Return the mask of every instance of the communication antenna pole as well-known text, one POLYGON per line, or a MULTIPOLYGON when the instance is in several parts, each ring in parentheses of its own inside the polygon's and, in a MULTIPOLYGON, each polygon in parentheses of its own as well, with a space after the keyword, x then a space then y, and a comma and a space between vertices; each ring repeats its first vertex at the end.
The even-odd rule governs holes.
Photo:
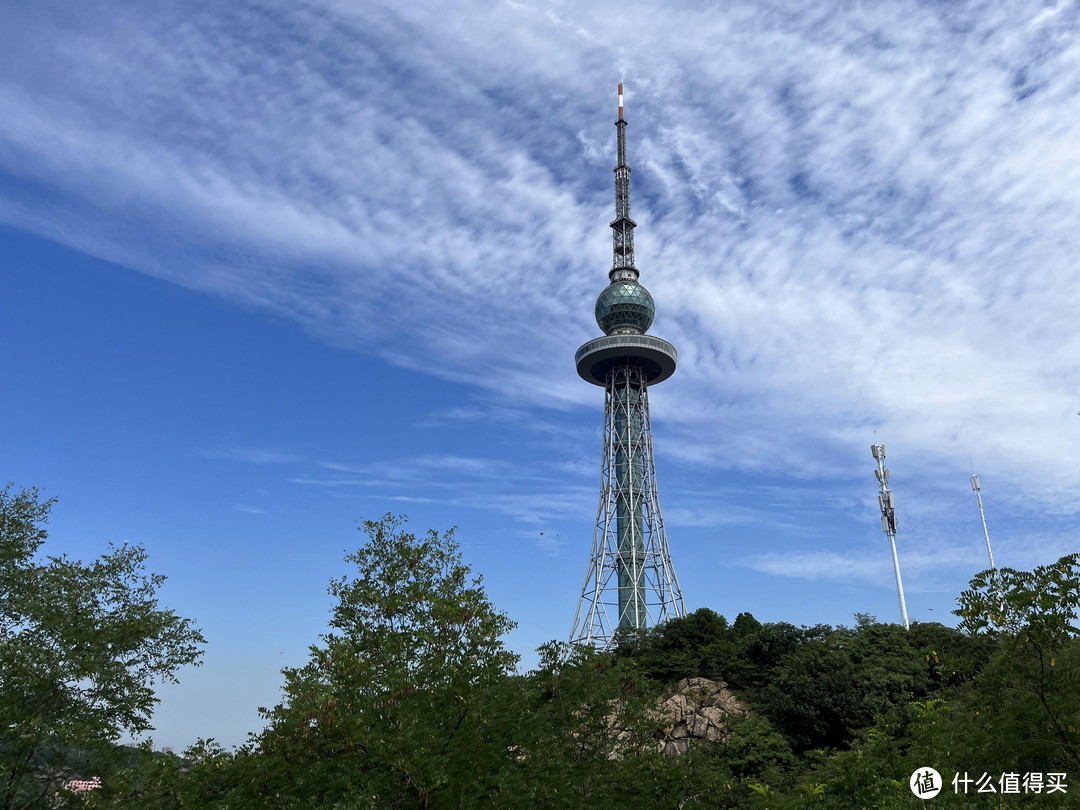
POLYGON ((895 540, 896 530, 896 522, 893 495, 888 486, 889 476, 889 470, 883 465, 886 455, 884 443, 880 445, 874 444, 871 448, 872 454, 877 463, 875 474, 879 482, 880 491, 878 498, 881 511, 883 530, 889 538, 896 579, 900 607, 903 624, 907 631, 910 627, 895 540))
POLYGON ((979 479, 972 466, 972 474, 970 480, 972 488, 976 495, 983 528, 987 551, 995 587, 998 593, 999 602, 1001 606, 1002 612, 1004 615, 1004 600, 1001 583, 992 551, 984 510, 983 502, 981 496, 981 488, 979 479))
POLYGON ((983 502, 981 496, 981 490, 979 478, 973 471, 970 480, 972 488, 976 495, 985 538, 987 552, 991 569, 993 569, 995 578, 997 574, 996 566, 992 551, 984 510, 983 502))

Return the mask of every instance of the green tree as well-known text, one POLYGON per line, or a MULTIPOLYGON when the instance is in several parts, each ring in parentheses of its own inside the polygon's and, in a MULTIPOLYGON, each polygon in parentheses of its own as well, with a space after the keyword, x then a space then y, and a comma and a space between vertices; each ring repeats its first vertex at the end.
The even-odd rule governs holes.
POLYGON ((858 630, 838 629, 825 640, 808 642, 784 658, 763 696, 763 709, 787 733, 799 750, 847 745, 857 730, 869 727, 878 715, 893 707, 924 697, 932 685, 924 656, 912 646, 909 634, 900 625, 864 623, 858 630))
POLYGON ((910 644, 923 655, 932 688, 941 692, 971 681, 986 664, 995 648, 995 642, 985 634, 972 635, 936 622, 912 622, 910 626, 910 644))
POLYGON ((516 786, 502 807, 527 808, 598 808, 631 807, 646 809, 678 807, 685 797, 685 774, 662 751, 655 734, 666 721, 657 711, 661 687, 642 675, 635 659, 553 642, 540 648, 541 666, 521 680, 521 698, 511 721, 515 732, 516 786))
POLYGON ((674 619, 652 628, 620 647, 618 654, 622 657, 632 657, 644 675, 662 683, 671 683, 687 677, 723 678, 737 653, 726 618, 707 608, 701 608, 687 616, 674 619))
POLYGON ((136 734, 151 729, 150 716, 156 700, 152 686, 163 680, 174 681, 178 668, 198 661, 205 639, 190 621, 158 607, 155 595, 165 577, 145 571, 146 552, 138 546, 122 545, 88 564, 59 555, 40 559, 38 553, 48 534, 44 527, 54 500, 42 500, 36 488, 14 492, 11 483, 0 490, 0 808, 48 807, 62 780, 71 776, 90 751, 102 749, 124 732, 136 734))
POLYGON ((101 787, 82 797, 75 806, 80 807, 107 808, 111 810, 172 810, 178 807, 206 808, 238 806, 227 801, 237 786, 253 778, 254 772, 250 746, 245 746, 238 752, 227 752, 213 740, 200 739, 178 756, 172 753, 154 751, 149 743, 119 751, 113 769, 103 774, 101 787))
POLYGON ((735 638, 740 639, 758 632, 762 628, 762 624, 749 612, 740 612, 732 625, 732 634, 735 638))
POLYGON ((765 623, 757 630, 740 639, 740 647, 755 669, 759 681, 766 679, 771 671, 776 667, 789 655, 799 648, 806 640, 804 631, 787 622, 765 623))
POLYGON ((993 718, 1010 727, 1010 735, 1028 740, 1025 748, 1015 752, 1027 763, 1080 770, 1080 631, 1075 624, 1080 603, 1080 555, 1072 554, 1028 572, 1007 568, 985 570, 972 579, 970 588, 961 594, 955 614, 961 617, 960 628, 974 635, 985 635, 997 642, 997 653, 977 680, 983 721, 993 718))
POLYGON ((646 779, 640 779, 633 771, 624 778, 643 796, 652 796, 658 783, 665 788, 663 795, 667 800, 650 804, 633 800, 596 806, 609 807, 642 807, 698 809, 750 810, 761 806, 778 807, 776 803, 763 803, 758 789, 771 796, 775 790, 794 785, 794 775, 798 762, 784 736, 763 716, 729 718, 727 722, 729 736, 726 743, 713 743, 698 739, 686 753, 676 757, 664 757, 668 766, 676 771, 675 776, 663 781, 666 772, 658 768, 646 779))
POLYGON ((387 517, 362 524, 369 542, 345 559, 356 567, 355 574, 332 581, 328 592, 337 599, 328 631, 311 650, 310 661, 303 667, 285 669, 285 700, 271 710, 262 710, 270 725, 254 742, 254 776, 238 794, 250 806, 308 807, 398 807, 483 806, 500 793, 499 771, 513 766, 504 720, 494 711, 500 686, 518 659, 504 648, 501 637, 515 625, 491 605, 480 581, 461 560, 451 531, 418 537, 401 529, 404 518, 387 517))

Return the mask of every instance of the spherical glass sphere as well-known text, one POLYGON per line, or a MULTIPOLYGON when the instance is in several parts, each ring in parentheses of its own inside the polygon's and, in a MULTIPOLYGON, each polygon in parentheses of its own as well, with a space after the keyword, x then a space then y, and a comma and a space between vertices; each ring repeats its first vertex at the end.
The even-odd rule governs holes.
POLYGON ((621 328, 627 328, 644 334, 652 324, 655 314, 655 306, 651 295, 645 287, 632 280, 620 280, 612 283, 602 291, 596 302, 595 309, 596 321, 605 334, 609 335, 621 328))

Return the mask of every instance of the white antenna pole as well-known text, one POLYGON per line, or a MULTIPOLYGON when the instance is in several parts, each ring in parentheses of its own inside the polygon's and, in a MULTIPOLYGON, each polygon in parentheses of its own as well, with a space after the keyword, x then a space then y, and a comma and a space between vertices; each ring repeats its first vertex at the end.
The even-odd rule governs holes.
POLYGON ((987 551, 994 584, 998 594, 1000 609, 1003 617, 1005 613, 1004 596, 1000 578, 993 555, 981 495, 981 488, 979 479, 972 466, 971 485, 976 495, 983 528, 987 551))
POLYGON ((886 456, 884 444, 879 445, 875 444, 871 447, 872 454, 877 463, 875 474, 879 482, 880 493, 878 497, 882 518, 882 527, 890 542, 898 593, 899 602, 903 625, 907 631, 910 627, 895 540, 896 530, 896 523, 893 494, 888 487, 889 471, 884 466, 884 460, 886 456))
POLYGON ((981 496, 981 489, 978 476, 973 472, 970 479, 972 487, 976 495, 984 533, 990 568, 994 570, 996 579, 996 566, 992 551, 984 510, 983 502, 981 496))

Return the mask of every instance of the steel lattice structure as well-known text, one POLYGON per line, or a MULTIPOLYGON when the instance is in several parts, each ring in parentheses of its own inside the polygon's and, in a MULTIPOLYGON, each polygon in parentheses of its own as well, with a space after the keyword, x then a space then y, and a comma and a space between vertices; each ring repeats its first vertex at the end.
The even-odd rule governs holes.
POLYGON ((605 406, 600 498, 590 560, 569 641, 604 649, 612 647, 620 636, 631 635, 674 617, 686 615, 682 593, 673 568, 657 492, 647 389, 673 375, 678 357, 673 345, 660 338, 646 334, 656 311, 651 295, 639 282, 634 260, 633 231, 636 224, 630 217, 630 170, 627 164, 622 84, 619 85, 618 162, 615 171, 616 217, 613 223, 613 260, 608 285, 596 301, 595 316, 606 336, 586 342, 576 353, 577 371, 585 380, 605 388, 605 406))

